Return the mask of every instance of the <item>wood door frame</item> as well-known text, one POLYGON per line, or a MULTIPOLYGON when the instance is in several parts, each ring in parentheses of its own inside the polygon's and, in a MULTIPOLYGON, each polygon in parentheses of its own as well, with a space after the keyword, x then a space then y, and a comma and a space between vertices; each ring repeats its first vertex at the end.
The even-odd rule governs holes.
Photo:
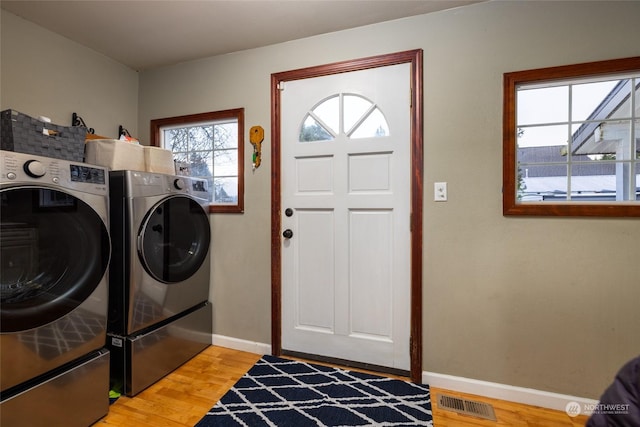
POLYGON ((411 64, 410 84, 411 88, 411 120, 410 124, 411 130, 411 196, 410 204, 411 216, 411 266, 410 303, 411 307, 410 322, 410 373, 412 382, 421 382, 422 372, 422 269, 423 237, 423 49, 413 50, 346 61, 271 74, 271 169, 271 307, 272 315, 271 336, 272 354, 279 357, 282 353, 281 326, 282 318, 281 245, 281 142, 281 106, 279 85, 284 82, 407 63, 411 64))

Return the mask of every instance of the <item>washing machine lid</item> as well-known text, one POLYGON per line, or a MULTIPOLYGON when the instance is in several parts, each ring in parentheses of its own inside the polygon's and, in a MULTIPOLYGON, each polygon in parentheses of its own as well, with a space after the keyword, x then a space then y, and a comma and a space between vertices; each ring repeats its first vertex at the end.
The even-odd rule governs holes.
POLYGON ((188 279, 198 271, 207 256, 211 241, 209 220, 208 215, 201 205, 189 196, 176 195, 164 199, 153 207, 145 216, 138 233, 138 253, 142 264, 148 273, 158 281, 166 283, 177 283, 188 279))
POLYGON ((70 193, 53 189, 52 188, 28 187, 13 187, 0 190, 0 305, 0 332, 7 333, 29 330, 48 324, 67 315, 87 300, 101 282, 108 267, 111 250, 107 226, 92 207, 70 193))

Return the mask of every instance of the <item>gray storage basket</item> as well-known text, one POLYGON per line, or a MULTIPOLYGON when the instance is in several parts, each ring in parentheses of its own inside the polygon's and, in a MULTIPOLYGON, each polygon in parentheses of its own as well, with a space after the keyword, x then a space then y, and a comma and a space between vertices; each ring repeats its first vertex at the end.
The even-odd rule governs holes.
POLYGON ((83 127, 66 127, 44 122, 14 110, 5 110, 0 113, 1 128, 0 141, 0 149, 8 151, 12 151, 80 162, 84 161, 84 146, 87 130, 83 127))

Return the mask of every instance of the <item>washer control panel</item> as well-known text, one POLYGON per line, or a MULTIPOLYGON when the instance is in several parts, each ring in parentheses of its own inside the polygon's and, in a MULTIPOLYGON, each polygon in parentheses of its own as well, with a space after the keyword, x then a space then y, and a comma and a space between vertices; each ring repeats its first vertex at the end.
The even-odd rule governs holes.
POLYGON ((200 178, 138 171, 116 171, 111 173, 115 175, 123 174, 128 176, 126 193, 128 197, 143 197, 162 196, 172 194, 186 194, 198 199, 203 203, 210 201, 211 195, 207 179, 200 178))
POLYGON ((108 172, 104 167, 96 166, 59 159, 7 151, 0 151, 0 183, 5 184, 13 183, 20 184, 51 184, 71 189, 75 189, 97 194, 103 194, 108 192, 108 172))

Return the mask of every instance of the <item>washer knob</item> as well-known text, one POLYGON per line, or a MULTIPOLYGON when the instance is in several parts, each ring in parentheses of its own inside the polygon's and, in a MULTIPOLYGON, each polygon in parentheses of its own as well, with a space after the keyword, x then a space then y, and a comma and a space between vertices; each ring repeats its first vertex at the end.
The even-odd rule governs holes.
POLYGON ((36 160, 29 160, 24 164, 23 168, 26 174, 32 177, 36 178, 40 178, 46 174, 46 169, 44 165, 40 162, 36 160))
POLYGON ((185 188, 185 184, 183 179, 179 178, 178 178, 174 180, 174 187, 179 190, 181 190, 185 188))

